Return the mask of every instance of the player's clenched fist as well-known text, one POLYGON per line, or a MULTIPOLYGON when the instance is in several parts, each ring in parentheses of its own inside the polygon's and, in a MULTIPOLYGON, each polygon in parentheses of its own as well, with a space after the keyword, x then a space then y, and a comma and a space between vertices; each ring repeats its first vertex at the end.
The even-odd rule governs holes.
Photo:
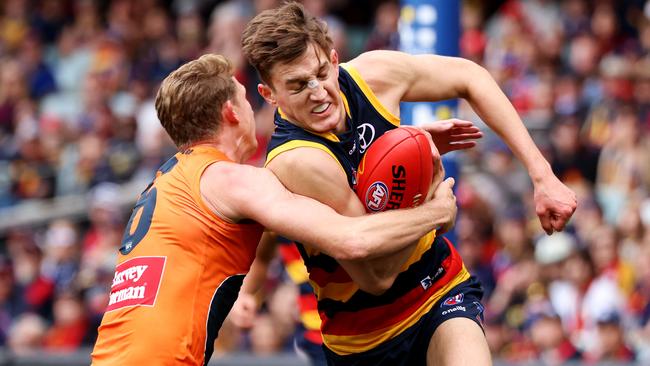
POLYGON ((558 180, 555 175, 550 175, 534 185, 534 197, 536 213, 539 218, 544 231, 549 235, 557 231, 562 231, 574 212, 577 206, 577 201, 576 194, 565 185, 558 180))
POLYGON ((456 198, 453 192, 453 187, 455 183, 455 179, 450 177, 446 179, 438 185, 433 194, 433 196, 436 208, 442 217, 445 223, 437 230, 440 234, 449 231, 455 223, 457 211, 456 198))

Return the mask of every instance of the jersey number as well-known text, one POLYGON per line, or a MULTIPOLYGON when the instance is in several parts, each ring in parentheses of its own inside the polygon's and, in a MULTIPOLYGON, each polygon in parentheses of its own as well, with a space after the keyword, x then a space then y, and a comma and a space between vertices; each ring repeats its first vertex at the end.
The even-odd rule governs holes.
MULTIPOLYGON (((124 255, 129 254, 140 242, 145 236, 149 230, 151 223, 154 211, 156 205, 157 191, 156 187, 154 186, 155 178, 142 193, 136 203, 125 229, 120 248, 120 253, 124 255), (133 230, 134 221, 136 224, 135 230, 133 230)), ((175 166, 178 161, 176 157, 173 157, 161 166, 156 175, 156 178, 170 171, 175 166)))

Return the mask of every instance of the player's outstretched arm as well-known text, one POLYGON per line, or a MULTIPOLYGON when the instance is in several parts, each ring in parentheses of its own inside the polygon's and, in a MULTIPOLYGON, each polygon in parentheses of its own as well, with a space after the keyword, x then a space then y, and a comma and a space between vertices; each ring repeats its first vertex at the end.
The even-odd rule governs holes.
POLYGON ((545 159, 533 141, 513 106, 488 72, 480 66, 461 59, 452 59, 443 61, 448 63, 455 77, 464 82, 460 87, 461 93, 488 126, 498 134, 508 145, 520 161, 525 165, 534 185, 534 196, 536 211, 544 230, 549 234, 563 229, 575 210, 577 205, 576 194, 558 180, 552 171, 549 164, 545 159))
MULTIPOLYGON (((232 221, 237 221, 244 218, 251 218, 279 234, 304 243, 310 243, 313 247, 339 260, 356 260, 372 258, 389 254, 406 247, 431 230, 452 220, 455 213, 455 199, 452 195, 424 204, 417 208, 383 213, 370 216, 352 217, 342 216, 329 207, 314 200, 289 192, 268 169, 263 169, 231 163, 219 162, 207 168, 201 180, 201 193, 207 205, 223 218, 232 221)), ((446 188, 450 191, 454 181, 447 181, 446 188)))
POLYGON ((485 123, 505 141, 520 161, 525 165, 534 184, 536 210, 544 229, 547 233, 562 230, 577 206, 575 193, 559 181, 552 171, 549 164, 536 146, 512 105, 490 74, 482 67, 471 61, 459 58, 430 55, 409 55, 404 53, 391 51, 375 51, 365 53, 350 62, 357 68, 381 102, 394 103, 394 99, 401 101, 434 101, 455 98, 465 98, 485 123))

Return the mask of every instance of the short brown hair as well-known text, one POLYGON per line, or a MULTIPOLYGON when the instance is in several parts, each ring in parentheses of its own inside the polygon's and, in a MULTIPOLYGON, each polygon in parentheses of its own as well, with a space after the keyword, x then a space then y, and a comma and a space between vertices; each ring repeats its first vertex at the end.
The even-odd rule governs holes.
POLYGON ((180 147, 213 136, 218 130, 220 126, 221 107, 226 101, 231 99, 235 93, 235 84, 232 78, 232 65, 224 56, 213 54, 206 54, 197 59, 184 64, 165 78, 160 87, 156 96, 155 105, 158 117, 162 125, 177 146, 180 147))
POLYGON ((300 57, 312 43, 322 49, 329 56, 333 43, 328 31, 326 23, 307 13, 301 4, 294 2, 288 2, 278 8, 264 11, 251 20, 244 31, 242 37, 242 45, 243 51, 249 62, 258 72, 261 79, 270 85, 270 72, 273 66, 278 63, 288 63, 300 57))

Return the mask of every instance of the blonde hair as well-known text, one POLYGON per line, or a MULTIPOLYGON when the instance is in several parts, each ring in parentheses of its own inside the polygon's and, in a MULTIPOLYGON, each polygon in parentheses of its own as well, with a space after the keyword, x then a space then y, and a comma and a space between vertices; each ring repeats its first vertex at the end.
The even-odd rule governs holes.
POLYGON ((184 64, 164 79, 158 91, 155 102, 155 106, 159 120, 166 131, 178 147, 186 145, 211 137, 218 131, 221 122, 220 118, 222 105, 235 95, 235 84, 232 78, 232 65, 223 55, 207 54, 197 59, 184 64))

